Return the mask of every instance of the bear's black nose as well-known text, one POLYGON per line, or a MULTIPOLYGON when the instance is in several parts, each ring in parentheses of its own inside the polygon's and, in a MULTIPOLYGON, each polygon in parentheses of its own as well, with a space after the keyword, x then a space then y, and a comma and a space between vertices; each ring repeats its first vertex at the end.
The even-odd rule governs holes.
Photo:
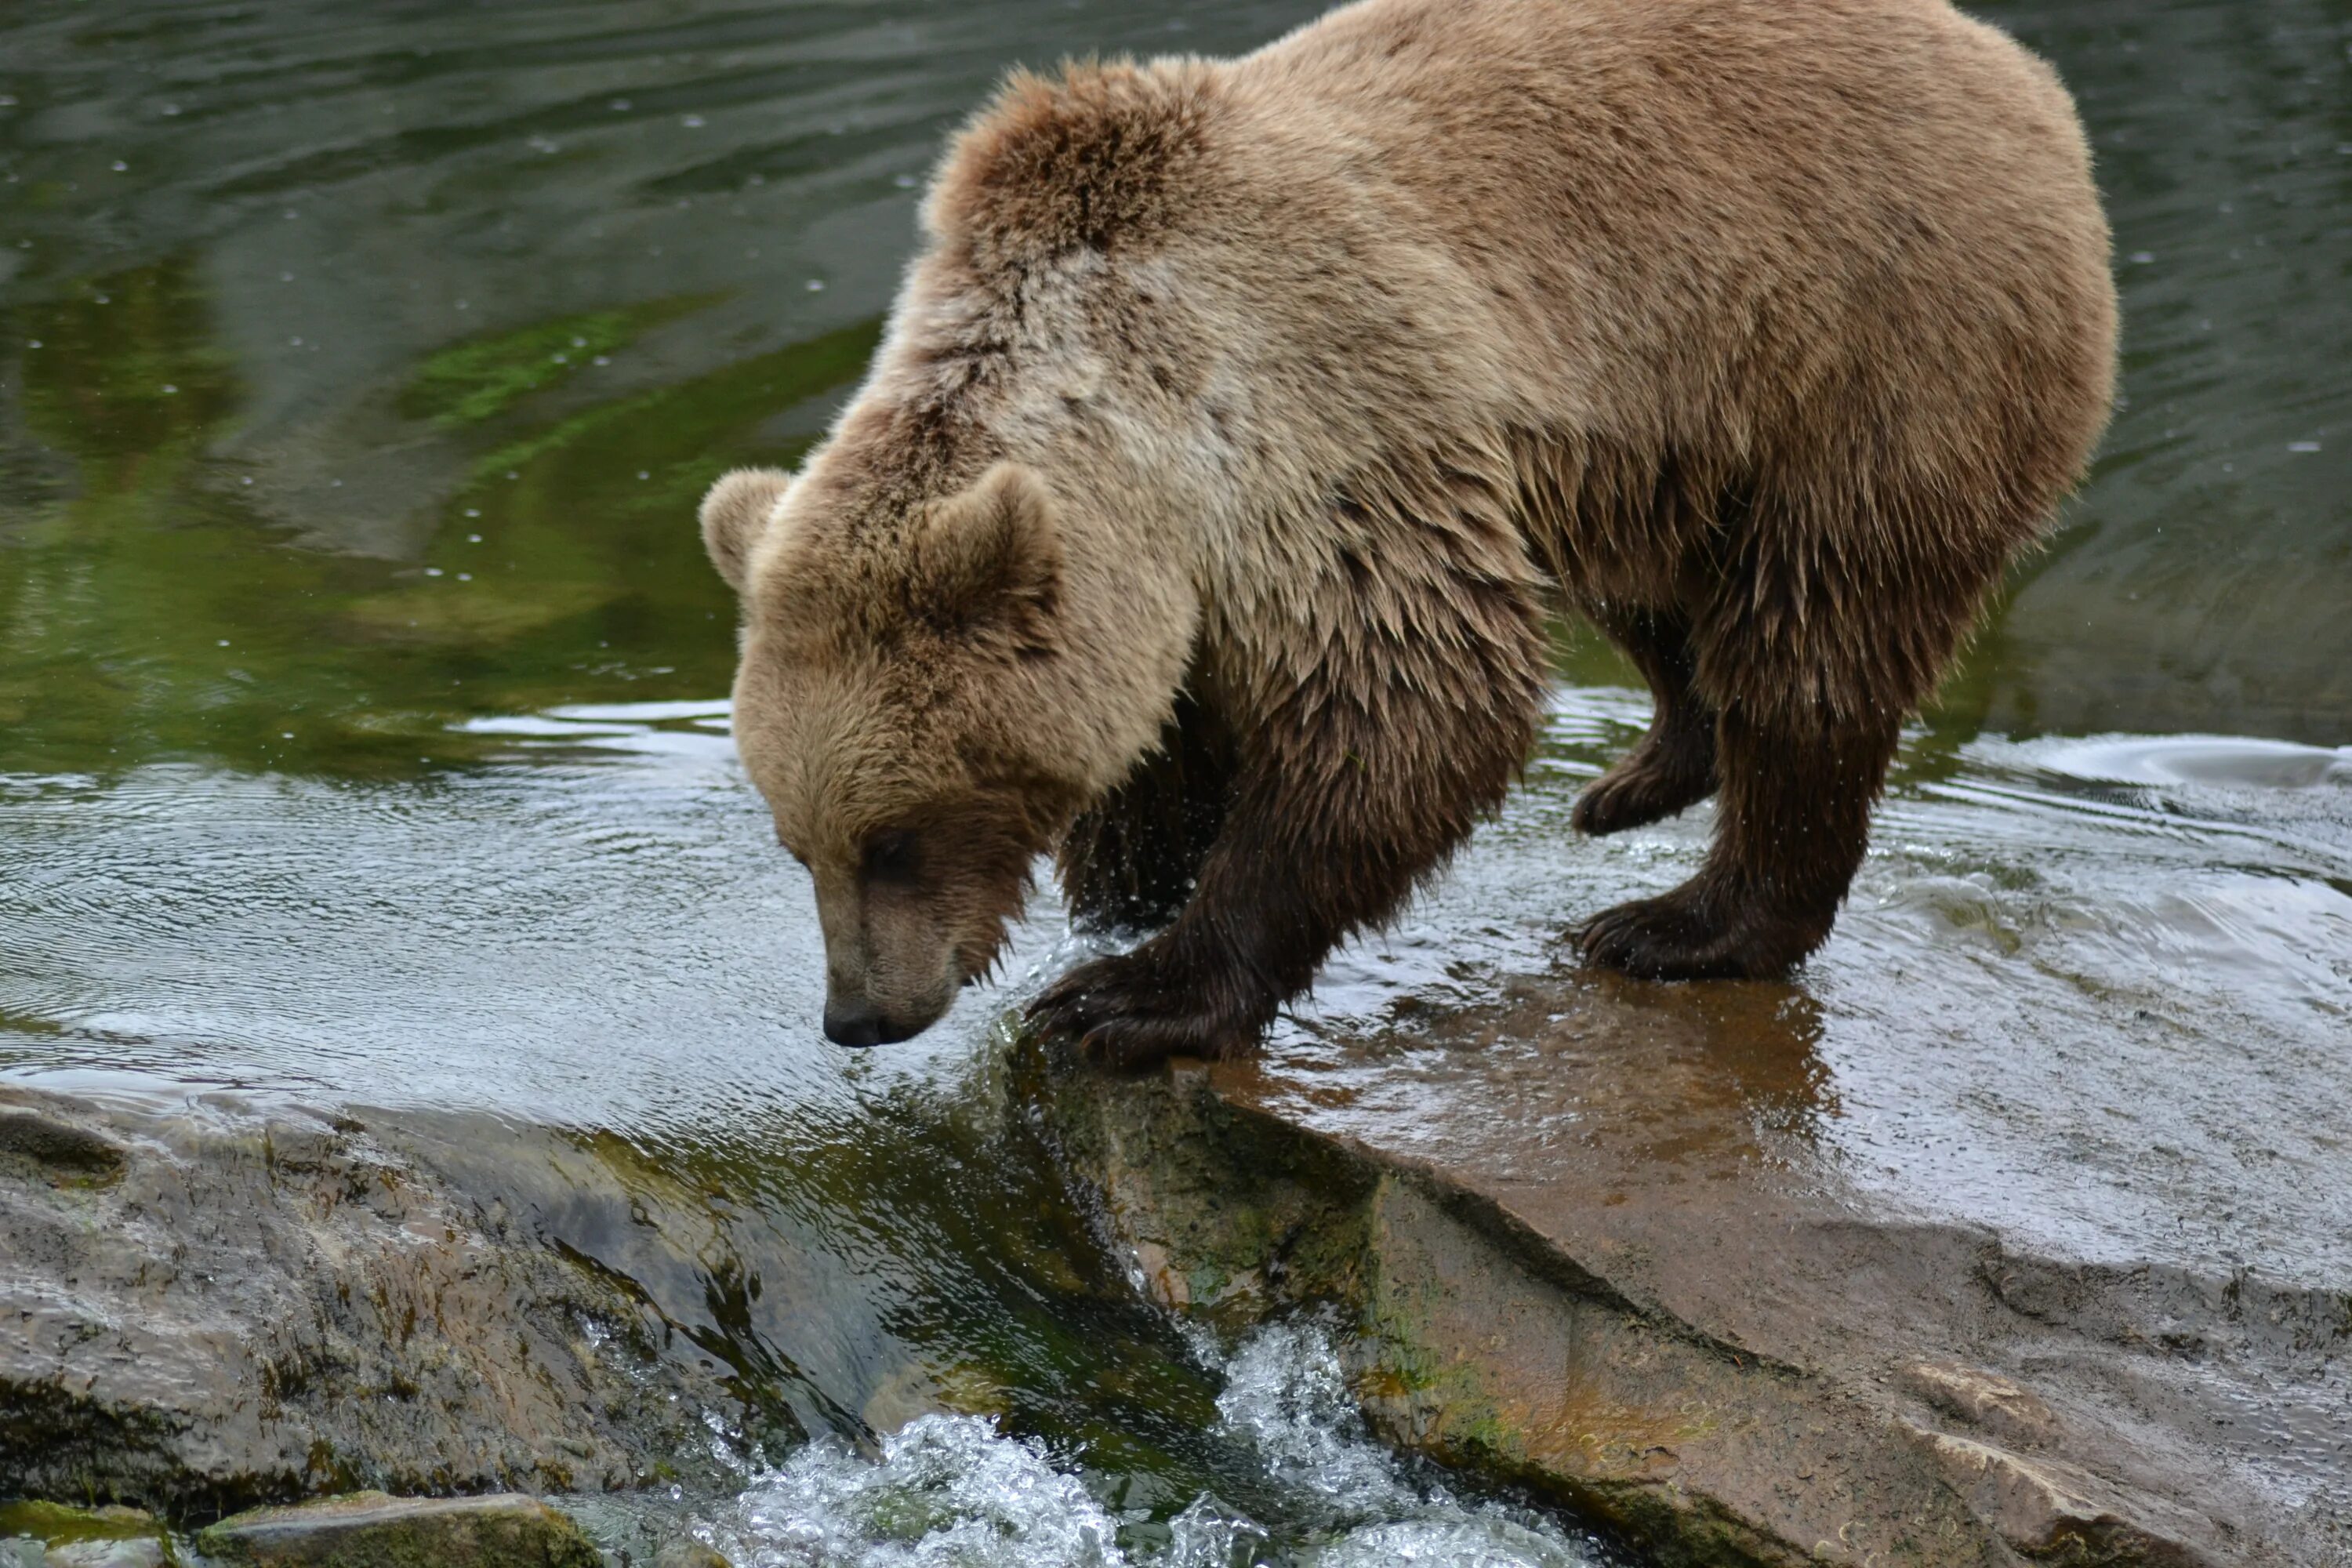
POLYGON ((837 1004, 829 999, 824 1011, 823 1030, 825 1037, 834 1044, 852 1047, 869 1047, 882 1042, 886 1034, 880 1014, 870 1003, 862 1000, 845 1005, 837 1004))

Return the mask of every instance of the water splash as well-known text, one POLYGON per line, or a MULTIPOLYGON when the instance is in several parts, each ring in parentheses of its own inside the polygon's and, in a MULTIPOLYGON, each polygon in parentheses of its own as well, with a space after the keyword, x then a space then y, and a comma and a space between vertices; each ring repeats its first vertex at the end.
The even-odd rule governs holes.
POLYGON ((1205 1492, 1157 1527, 1143 1510, 1116 1510, 1102 1500, 1112 1482, 1036 1441, 1006 1435, 987 1416, 924 1415, 883 1440, 878 1460, 867 1460, 836 1441, 819 1441, 760 1479, 720 1516, 696 1531, 745 1568, 1254 1568, 1260 1563, 1347 1568, 1425 1563, 1458 1568, 1595 1568, 1605 1560, 1594 1544, 1533 1510, 1458 1497, 1441 1479, 1377 1446, 1363 1428, 1330 1339, 1317 1328, 1285 1324, 1256 1331, 1225 1363, 1216 1435, 1253 1462, 1275 1505, 1269 1525, 1205 1492))

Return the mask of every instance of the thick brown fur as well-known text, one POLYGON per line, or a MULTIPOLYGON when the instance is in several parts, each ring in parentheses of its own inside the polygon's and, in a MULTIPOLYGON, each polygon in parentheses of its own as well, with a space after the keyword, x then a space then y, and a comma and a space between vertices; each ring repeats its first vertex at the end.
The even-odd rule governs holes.
POLYGON ((1019 75, 956 141, 929 196, 927 235, 867 385, 796 481, 714 493, 705 525, 747 605, 737 721, 748 766, 819 883, 837 1037, 892 1037, 922 1026, 994 955, 1030 855, 1053 846, 1082 917, 1173 916, 1150 941, 1064 976, 1036 1011, 1118 1062, 1244 1050, 1339 939, 1390 914, 1501 799, 1528 754, 1543 696, 1547 598, 1580 607, 1628 649, 1656 691, 1652 733, 1578 804, 1578 826, 1610 833, 1720 796, 1714 850, 1690 883, 1599 915, 1580 934, 1590 961, 1664 978, 1776 974, 1824 941, 1856 866, 1902 718, 1928 696, 2007 562, 2032 543, 2098 438, 2111 396, 2116 321, 2105 230, 2071 102, 2049 69, 2001 35, 1930 0, 1366 0, 1240 60, 1072 66, 1055 79, 1019 75))

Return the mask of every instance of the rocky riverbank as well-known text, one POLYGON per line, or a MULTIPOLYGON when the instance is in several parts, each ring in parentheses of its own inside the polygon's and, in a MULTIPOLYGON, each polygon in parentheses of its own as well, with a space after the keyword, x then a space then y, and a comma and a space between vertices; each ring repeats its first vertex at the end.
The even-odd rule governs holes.
MULTIPOLYGON (((1962 1212, 1925 1213, 1870 1185, 1822 1129, 1841 1112, 1766 988, 1692 998, 1538 979, 1493 1006, 1243 1062, 1112 1079, 1031 1042, 1015 1047, 1006 1103, 1042 1130, 1102 1235, 1153 1300, 1233 1331, 1306 1309, 1334 1326, 1374 1427, 1402 1447, 1559 1499, 1664 1564, 2310 1564, 2350 1562, 2352 1282, 2338 1290, 2171 1258, 2089 1259, 1962 1212)), ((202 1096, 163 1104, 0 1089, 0 1494, 111 1510, 0 1519, 0 1564, 131 1568, 192 1549, 216 1562, 569 1563, 596 1560, 570 1521, 530 1497, 666 1489, 725 1496, 764 1436, 802 1435, 694 1302, 750 1267, 782 1279, 788 1258, 735 1263, 719 1222, 726 1199, 594 1136, 424 1114, 325 1116, 202 1096), (292 1513, 241 1509, 339 1496, 292 1513)), ((877 1424, 914 1415, 920 1400, 874 1403, 877 1424)))

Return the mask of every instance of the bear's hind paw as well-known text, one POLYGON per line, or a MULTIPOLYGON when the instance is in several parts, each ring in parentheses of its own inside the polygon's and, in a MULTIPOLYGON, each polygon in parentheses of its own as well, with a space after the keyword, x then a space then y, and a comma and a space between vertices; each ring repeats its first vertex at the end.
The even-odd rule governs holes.
POLYGON ((1622 903, 1601 912, 1570 936, 1586 963, 1641 978, 1673 981, 1733 978, 1766 979, 1782 976, 1817 945, 1826 928, 1815 935, 1805 922, 1757 919, 1751 912, 1687 884, 1661 896, 1622 903))

